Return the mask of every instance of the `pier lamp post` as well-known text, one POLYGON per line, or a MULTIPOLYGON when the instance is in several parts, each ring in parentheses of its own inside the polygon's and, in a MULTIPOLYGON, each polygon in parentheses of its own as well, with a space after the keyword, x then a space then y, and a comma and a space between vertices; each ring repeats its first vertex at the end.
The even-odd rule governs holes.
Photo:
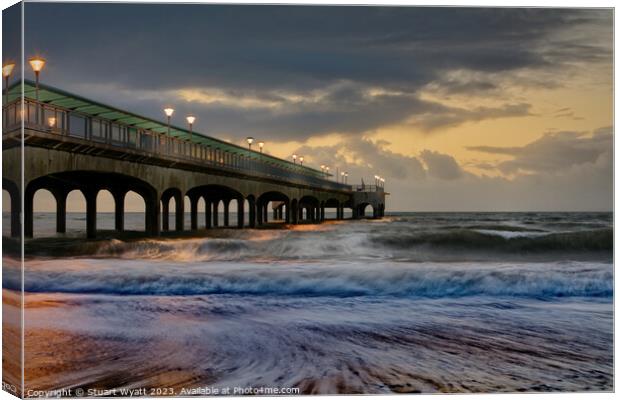
POLYGON ((15 65, 14 63, 6 63, 2 68, 2 74, 4 78, 5 84, 5 103, 8 103, 8 96, 9 80, 15 65))
POLYGON ((164 112, 167 117, 167 132, 168 136, 170 136, 171 118, 175 110, 173 108, 169 107, 168 107, 164 109, 164 112))
POLYGON ((254 142, 254 138, 252 137, 247 137, 246 140, 248 144, 249 150, 251 150, 252 143, 254 142))
POLYGON ((295 164, 296 164, 297 156, 298 155, 294 154, 292 156, 294 163, 295 164))
POLYGON ((343 172, 345 171, 341 172, 341 180, 343 184, 344 182, 345 176, 345 172, 343 172))
POLYGON ((261 141, 257 144, 259 145, 260 153, 264 152, 263 151, 263 148, 265 144, 263 141, 261 141))
POLYGON ((194 116, 190 115, 186 117, 186 119, 189 125, 189 131, 190 135, 189 139, 191 142, 193 131, 193 125, 196 119, 194 116))
POLYGON ((385 178, 381 178, 381 186, 383 189, 385 182, 385 178))
POLYGON ((302 156, 300 156, 299 159, 300 161, 300 165, 304 166, 303 165, 304 157, 302 156))
POLYGON ((326 179, 327 177, 328 179, 329 172, 329 168, 330 170, 329 166, 325 166, 326 179))
POLYGON ((324 176, 325 172, 325 165, 321 165, 320 168, 324 176))
POLYGON ((35 95, 37 102, 39 99, 39 78, 41 70, 45 67, 46 60, 41 57, 34 57, 30 59, 29 58, 29 63, 35 74, 35 91, 36 97, 35 95))
POLYGON ((348 179, 348 172, 345 172, 345 185, 347 183, 348 179))

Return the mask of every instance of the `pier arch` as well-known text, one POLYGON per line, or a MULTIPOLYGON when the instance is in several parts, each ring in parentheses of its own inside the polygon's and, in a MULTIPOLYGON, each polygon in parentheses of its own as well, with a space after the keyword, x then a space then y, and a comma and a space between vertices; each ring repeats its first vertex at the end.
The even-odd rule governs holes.
MULTIPOLYGON (((328 218, 330 219, 334 219, 338 220, 343 219, 343 212, 342 214, 343 207, 341 203, 338 199, 334 198, 330 198, 324 202, 323 209, 324 207, 324 214, 331 213, 333 214, 333 218, 328 218)), ((324 217, 324 219, 329 219, 326 217, 324 217)))
MULTIPOLYGON (((24 200, 24 229, 26 237, 33 237, 33 201, 35 192, 42 187, 51 191, 57 202, 57 230, 63 233, 66 225, 66 198, 70 192, 77 189, 84 195, 86 206, 86 229, 87 237, 92 238, 96 236, 97 226, 97 198, 99 191, 106 190, 110 192, 114 200, 116 217, 123 215, 124 202, 119 200, 130 190, 135 192, 143 198, 145 203, 145 231, 150 235, 157 235, 159 231, 159 212, 157 190, 147 183, 131 176, 115 173, 105 173, 93 171, 70 171, 45 175, 32 180, 26 185, 24 200)), ((115 226, 116 230, 122 230, 122 220, 119 228, 119 221, 115 217, 115 226)))
MULTIPOLYGON (((40 213, 50 213, 56 211, 58 200, 52 193, 50 189, 45 187, 37 188, 33 195, 33 210, 40 213)), ((54 227, 46 226, 47 224, 46 218, 33 218, 33 234, 36 233, 36 236, 40 237, 49 236, 53 236, 55 230, 54 227)))
POLYGON ((134 213, 143 213, 146 217, 146 202, 144 197, 138 193, 132 190, 130 190, 122 194, 122 200, 118 199, 120 204, 122 201, 122 207, 118 208, 115 208, 115 212, 122 212, 122 215, 115 215, 115 220, 120 218, 122 222, 115 224, 117 231, 129 230, 128 227, 132 230, 142 231, 146 229, 146 218, 143 219, 143 223, 139 224, 136 222, 125 223, 125 218, 130 209, 134 213))
POLYGON ((316 197, 312 196, 303 196, 299 201, 298 205, 298 209, 299 219, 309 222, 317 222, 318 218, 320 203, 316 197))
POLYGON ((111 211, 113 212, 115 207, 114 197, 108 189, 102 189, 98 191, 96 198, 97 206, 96 208, 97 212, 97 230, 106 230, 108 231, 116 229, 115 228, 113 219, 107 220, 106 219, 104 214, 111 211))
POLYGON ((272 217, 273 220, 280 220, 284 223, 290 223, 291 216, 290 215, 290 206, 291 202, 289 197, 283 193, 278 191, 269 191, 260 195, 258 201, 258 206, 265 217, 263 217, 264 222, 269 222, 269 206, 271 203, 272 212, 273 216, 272 217))
MULTIPOLYGON (((192 229, 197 229, 198 202, 203 199, 205 203, 205 225, 207 229, 220 226, 230 226, 230 204, 233 199, 237 201, 237 209, 239 208, 238 204, 241 204, 244 198, 243 194, 234 188, 217 184, 207 184, 194 187, 187 191, 187 195, 190 199, 191 215, 191 223, 192 229), (221 213, 224 220, 220 222, 219 217, 221 213)), ((238 218, 244 219, 242 214, 240 218, 238 212, 238 218)), ((238 219, 237 225, 240 224, 238 219)))
POLYGON ((162 229, 162 231, 170 231, 170 205, 172 201, 174 206, 175 218, 174 226, 176 231, 183 231, 184 223, 184 209, 185 203, 183 193, 179 188, 174 187, 164 190, 161 196, 162 229))

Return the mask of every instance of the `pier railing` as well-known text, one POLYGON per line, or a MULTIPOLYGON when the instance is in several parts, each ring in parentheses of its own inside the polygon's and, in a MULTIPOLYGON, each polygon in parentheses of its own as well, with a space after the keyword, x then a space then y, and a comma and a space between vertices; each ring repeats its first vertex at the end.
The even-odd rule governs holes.
POLYGON ((385 190, 382 186, 378 185, 354 185, 350 187, 353 192, 377 192, 385 190))
POLYGON ((213 140, 214 145, 207 145, 149 130, 78 112, 54 105, 39 102, 25 97, 23 112, 21 108, 21 99, 11 102, 3 107, 3 136, 21 128, 22 120, 26 129, 86 141, 91 145, 109 146, 140 151, 156 157, 163 157, 186 161, 226 171, 241 173, 251 176, 264 177, 293 183, 309 185, 322 188, 351 191, 351 186, 331 180, 326 174, 273 157, 227 145, 218 146, 217 141, 213 140))

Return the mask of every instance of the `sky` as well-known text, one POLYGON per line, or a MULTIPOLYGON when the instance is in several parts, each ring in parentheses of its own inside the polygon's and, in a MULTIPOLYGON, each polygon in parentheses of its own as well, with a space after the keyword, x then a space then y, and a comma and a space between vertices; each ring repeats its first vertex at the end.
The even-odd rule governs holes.
MULTIPOLYGON (((25 3, 25 56, 43 55, 48 61, 40 81, 77 94, 163 121, 163 106, 174 106, 179 126, 188 113, 196 114, 195 131, 241 144, 248 135, 265 141, 265 152, 289 159, 293 153, 305 156, 305 164, 349 172, 349 183, 372 182, 375 174, 386 177, 387 211, 555 211, 611 210, 613 206, 613 158, 612 9, 370 7, 96 4, 25 3)), ((5 44, 5 58, 18 49, 5 44)))

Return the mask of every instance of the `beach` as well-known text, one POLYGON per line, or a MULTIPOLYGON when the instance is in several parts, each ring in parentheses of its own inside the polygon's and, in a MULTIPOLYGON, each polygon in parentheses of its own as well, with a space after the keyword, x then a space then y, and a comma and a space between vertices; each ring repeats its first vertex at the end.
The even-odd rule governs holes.
MULTIPOLYGON (((612 213, 401 213, 379 220, 346 221, 278 229, 247 230, 221 229, 212 237, 100 240, 86 252, 50 257, 38 253, 25 261, 25 326, 26 390, 118 390, 145 390, 144 395, 180 395, 192 390, 243 388, 270 390, 298 389, 303 394, 369 393, 433 393, 555 391, 609 391, 613 389, 613 222, 612 213)), ((2 296, 14 298, 19 287, 19 263, 6 254, 2 296)), ((18 307, 18 303, 5 303, 5 308, 18 307)), ((4 319, 5 328, 15 322, 4 319)), ((38 216, 44 226, 46 215, 38 216)))

